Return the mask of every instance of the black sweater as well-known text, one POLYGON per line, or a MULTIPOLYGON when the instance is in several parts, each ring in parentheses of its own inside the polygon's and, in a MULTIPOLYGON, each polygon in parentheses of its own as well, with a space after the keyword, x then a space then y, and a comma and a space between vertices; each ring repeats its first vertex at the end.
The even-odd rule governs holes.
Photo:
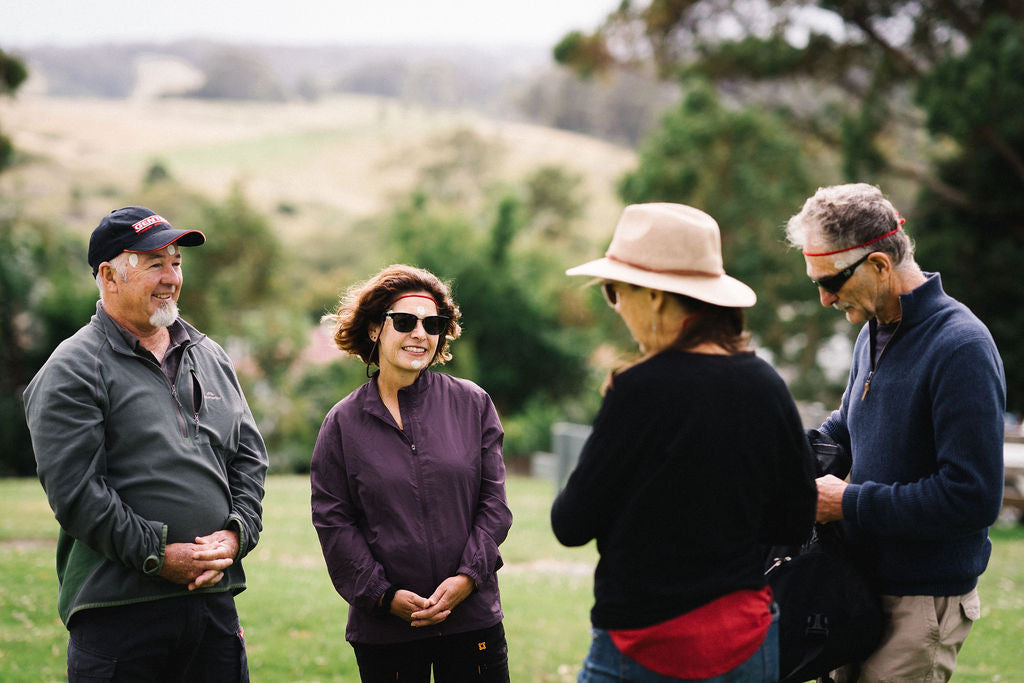
POLYGON ((814 520, 816 497, 813 464, 797 410, 785 384, 770 365, 752 354, 725 356, 666 351, 619 374, 606 395, 577 466, 551 509, 553 533, 565 545, 578 547, 596 538, 600 559, 595 573, 593 625, 604 629, 640 628, 670 619, 739 589, 762 589, 766 546, 802 543, 814 520))

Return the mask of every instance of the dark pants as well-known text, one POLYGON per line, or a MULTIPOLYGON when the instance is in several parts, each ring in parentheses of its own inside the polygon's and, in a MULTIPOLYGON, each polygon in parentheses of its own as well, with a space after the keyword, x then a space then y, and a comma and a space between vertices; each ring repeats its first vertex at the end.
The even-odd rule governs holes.
POLYGON ((89 609, 76 613, 70 621, 67 660, 68 683, 118 682, 159 683, 172 682, 247 683, 249 679, 244 640, 232 596, 229 592, 183 596, 120 606, 89 609))
POLYGON ((362 683, 394 682, 429 683, 432 665, 435 683, 460 683, 470 681, 485 683, 509 683, 507 646, 503 627, 500 623, 487 629, 402 643, 379 645, 353 643, 362 683))

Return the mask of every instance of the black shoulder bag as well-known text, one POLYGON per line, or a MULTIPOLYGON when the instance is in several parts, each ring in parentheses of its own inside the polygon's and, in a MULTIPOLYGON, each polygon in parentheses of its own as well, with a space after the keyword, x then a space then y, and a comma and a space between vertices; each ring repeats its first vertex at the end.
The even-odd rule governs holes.
MULTIPOLYGON (((776 546, 769 554, 766 576, 780 610, 780 683, 792 683, 822 678, 829 680, 829 672, 843 665, 863 660, 879 645, 884 624, 884 617, 878 597, 844 542, 841 523, 815 524, 810 539, 799 547, 776 546)), ((817 430, 808 430, 808 438, 816 458, 819 477, 829 473, 844 478, 850 470, 851 460, 845 449, 817 430)))

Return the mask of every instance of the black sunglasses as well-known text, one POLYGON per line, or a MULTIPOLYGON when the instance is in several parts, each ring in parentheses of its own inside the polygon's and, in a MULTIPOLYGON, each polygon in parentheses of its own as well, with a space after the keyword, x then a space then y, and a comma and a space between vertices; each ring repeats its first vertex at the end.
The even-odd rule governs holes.
POLYGON ((415 315, 410 313, 392 312, 387 312, 384 318, 390 318, 395 330, 401 333, 408 333, 413 331, 416 327, 418 321, 422 321, 424 330, 429 335, 438 335, 442 333, 447 329, 450 317, 437 315, 420 318, 415 315))
POLYGON ((602 292, 608 304, 613 307, 616 305, 618 298, 617 291, 615 288, 615 283, 611 281, 606 281, 601 283, 602 292))
POLYGON ((854 272, 873 252, 869 252, 852 264, 835 274, 816 280, 812 280, 813 284, 832 294, 838 294, 841 289, 852 276, 854 272))

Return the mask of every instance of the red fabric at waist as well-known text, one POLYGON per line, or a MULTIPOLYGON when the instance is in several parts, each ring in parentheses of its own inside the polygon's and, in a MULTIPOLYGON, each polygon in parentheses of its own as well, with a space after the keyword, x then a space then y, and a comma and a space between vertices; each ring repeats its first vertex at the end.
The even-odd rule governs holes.
POLYGON ((718 676, 739 666, 757 651, 763 642, 771 623, 771 589, 766 587, 760 591, 744 590, 728 594, 678 617, 645 628, 625 630, 610 630, 609 635, 620 652, 646 668, 665 676, 687 679, 700 679, 718 676))

